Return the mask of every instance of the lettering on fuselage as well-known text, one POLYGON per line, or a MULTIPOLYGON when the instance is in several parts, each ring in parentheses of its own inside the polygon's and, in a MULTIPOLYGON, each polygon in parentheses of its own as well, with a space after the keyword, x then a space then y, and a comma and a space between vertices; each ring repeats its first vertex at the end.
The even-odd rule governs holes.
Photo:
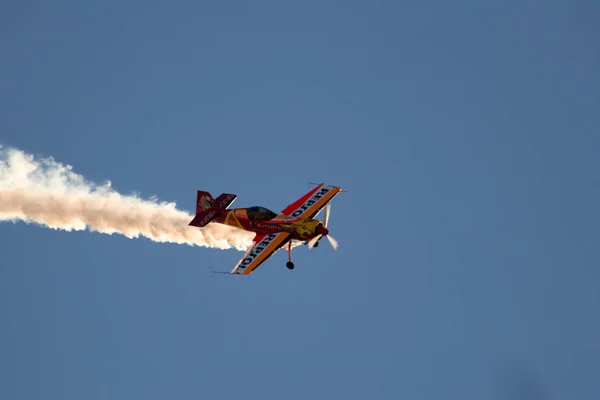
POLYGON ((323 187, 308 200, 303 204, 296 210, 291 214, 291 217, 297 217, 299 216, 311 206, 321 199, 322 197, 330 191, 330 189, 326 187, 323 187))
POLYGON ((239 268, 244 269, 253 262, 260 253, 266 248, 270 245, 277 236, 277 234, 269 234, 264 237, 262 241, 260 241, 250 253, 241 263, 239 268))
POLYGON ((260 224, 259 226, 260 228, 271 229, 288 232, 294 232, 294 227, 286 225, 276 224, 260 224))

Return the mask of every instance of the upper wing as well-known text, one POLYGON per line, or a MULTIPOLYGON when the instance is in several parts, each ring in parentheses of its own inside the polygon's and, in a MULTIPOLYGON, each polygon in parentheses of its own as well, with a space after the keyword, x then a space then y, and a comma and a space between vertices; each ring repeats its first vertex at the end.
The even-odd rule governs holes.
POLYGON ((284 232, 262 235, 257 235, 253 240, 253 245, 250 247, 231 272, 231 274, 250 274, 260 265, 291 239, 291 234, 284 232))
POLYGON ((319 211, 337 195, 342 189, 335 186, 327 186, 323 184, 320 184, 293 203, 287 206, 281 213, 285 215, 294 218, 312 218, 319 213, 319 211))

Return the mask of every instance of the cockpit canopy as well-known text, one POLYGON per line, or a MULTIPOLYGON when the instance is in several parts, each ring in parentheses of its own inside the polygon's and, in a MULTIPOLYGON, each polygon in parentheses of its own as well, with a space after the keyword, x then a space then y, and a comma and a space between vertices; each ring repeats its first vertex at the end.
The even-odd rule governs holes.
POLYGON ((256 206, 246 208, 246 212, 249 220, 254 222, 267 221, 274 218, 278 215, 265 207, 256 206))

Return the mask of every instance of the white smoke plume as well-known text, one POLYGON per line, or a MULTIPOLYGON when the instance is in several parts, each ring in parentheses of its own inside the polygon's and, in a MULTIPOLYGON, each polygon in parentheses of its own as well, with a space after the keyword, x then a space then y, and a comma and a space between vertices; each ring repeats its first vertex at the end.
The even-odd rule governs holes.
POLYGON ((187 226, 194 216, 177 209, 175 203, 159 202, 154 198, 145 200, 133 195, 123 195, 112 189, 110 181, 100 186, 87 181, 82 176, 75 173, 70 165, 63 165, 50 157, 37 159, 33 156, 17 149, 0 147, 0 222, 4 221, 36 223, 49 228, 70 231, 88 230, 108 234, 118 233, 130 238, 145 237, 156 242, 166 242, 224 249, 233 248, 244 251, 250 244, 255 234, 218 224, 210 224, 202 228, 187 226))

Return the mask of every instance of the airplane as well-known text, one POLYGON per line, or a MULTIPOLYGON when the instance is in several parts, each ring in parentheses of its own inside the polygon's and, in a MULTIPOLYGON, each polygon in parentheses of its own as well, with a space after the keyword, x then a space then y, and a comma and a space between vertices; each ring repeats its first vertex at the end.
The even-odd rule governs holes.
POLYGON ((329 235, 328 224, 331 200, 338 194, 345 191, 338 187, 321 183, 297 200, 286 207, 278 214, 264 207, 258 206, 231 209, 227 208, 236 200, 237 195, 224 193, 215 198, 208 192, 197 190, 196 215, 188 225, 201 228, 211 223, 217 223, 256 233, 253 243, 229 274, 242 275, 250 274, 271 256, 285 246, 288 251, 288 261, 285 266, 291 270, 295 268, 291 258, 292 248, 304 244, 310 248, 317 247, 321 238, 326 237, 334 249, 338 248, 338 242, 329 235), (313 218, 325 207, 323 222, 313 218))

